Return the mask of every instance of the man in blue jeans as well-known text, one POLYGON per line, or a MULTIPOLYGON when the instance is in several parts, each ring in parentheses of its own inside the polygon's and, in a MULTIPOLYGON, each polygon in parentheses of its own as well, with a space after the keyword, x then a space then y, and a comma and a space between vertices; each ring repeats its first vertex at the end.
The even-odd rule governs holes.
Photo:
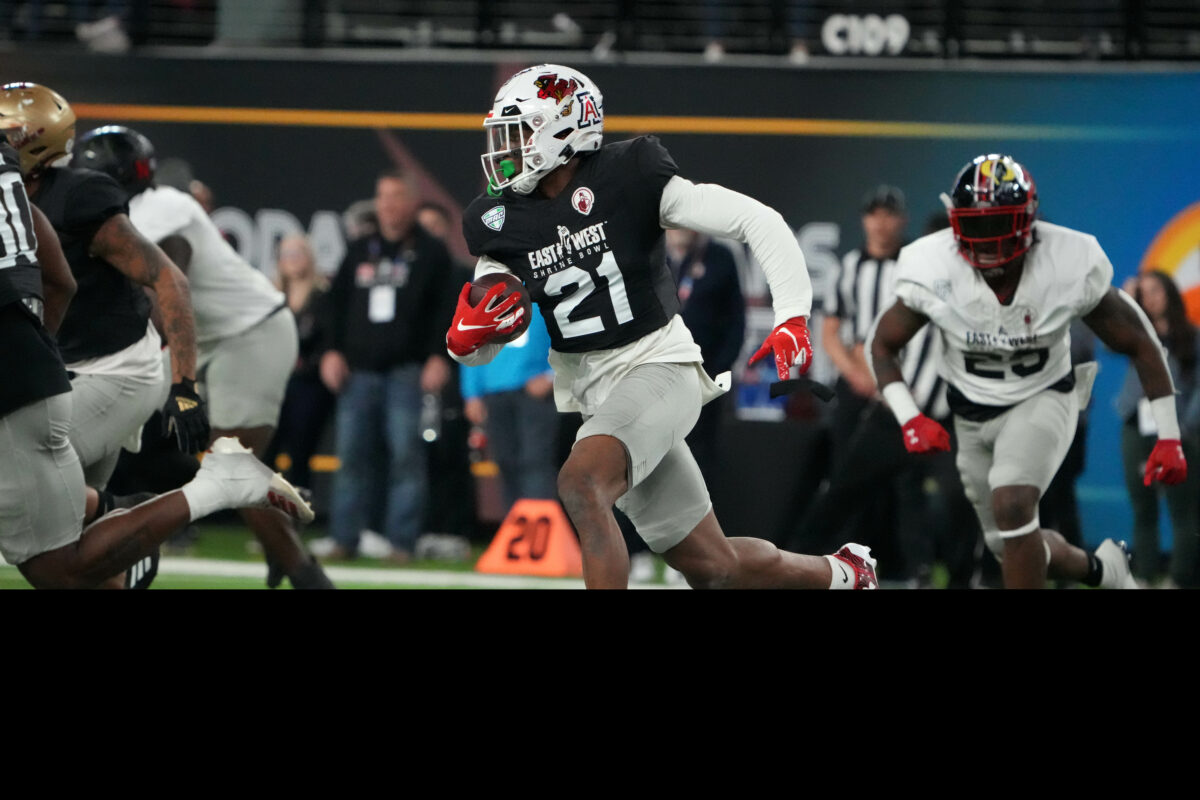
POLYGON ((423 394, 439 392, 450 376, 450 363, 444 352, 444 331, 453 314, 455 295, 451 280, 451 259, 444 245, 415 223, 420 199, 414 180, 399 170, 387 170, 378 177, 374 199, 379 231, 350 243, 329 295, 328 348, 320 360, 321 379, 338 397, 336 421, 339 468, 334 481, 330 520, 330 539, 313 543, 314 553, 336 559, 356 556, 361 531, 370 528, 382 531, 393 547, 393 561, 408 562, 419 535, 427 492, 426 459, 418 433, 423 394))
POLYGON ((460 368, 465 414, 471 423, 486 430, 492 456, 499 466, 504 504, 509 509, 521 498, 557 499, 556 441, 559 421, 553 398, 553 371, 549 365, 550 335, 540 314, 533 314, 527 332, 507 346, 487 365, 460 368))

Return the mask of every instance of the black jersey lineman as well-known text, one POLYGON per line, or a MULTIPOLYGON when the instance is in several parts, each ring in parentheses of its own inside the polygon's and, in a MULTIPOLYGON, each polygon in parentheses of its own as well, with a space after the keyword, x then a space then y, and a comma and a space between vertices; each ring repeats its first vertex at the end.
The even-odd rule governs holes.
POLYGON ((594 153, 576 155, 582 162, 567 188, 551 199, 535 192, 525 197, 506 188, 498 198, 483 194, 470 203, 463 216, 464 234, 472 255, 496 258, 522 279, 541 311, 556 352, 575 353, 614 348, 628 344, 666 325, 680 309, 674 283, 662 257, 653 257, 662 235, 659 211, 663 188, 678 170, 670 155, 654 135, 606 145, 594 153))
POLYGON ((114 215, 129 212, 124 190, 108 175, 92 170, 68 167, 47 169, 31 199, 46 216, 57 233, 64 253, 78 286, 77 293, 60 326, 58 340, 64 360, 68 363, 115 353, 136 343, 146 335, 151 304, 142 287, 105 261, 90 254, 89 249, 93 238, 104 223, 114 215))

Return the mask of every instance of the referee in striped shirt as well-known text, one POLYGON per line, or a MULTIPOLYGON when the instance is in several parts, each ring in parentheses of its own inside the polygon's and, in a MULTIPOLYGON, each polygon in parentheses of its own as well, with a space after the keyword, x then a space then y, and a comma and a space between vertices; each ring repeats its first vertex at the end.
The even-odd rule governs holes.
MULTIPOLYGON (((875 319, 894 303, 895 268, 907 220, 904 194, 897 187, 882 185, 865 195, 862 205, 863 247, 847 253, 825 304, 822 345, 840 374, 836 385, 837 403, 831 424, 833 454, 830 477, 812 501, 786 544, 792 550, 837 540, 848 523, 856 520, 861 528, 853 533, 854 539, 892 553, 895 567, 887 572, 927 586, 936 548, 951 567, 952 584, 966 586, 973 570, 978 527, 969 503, 956 501, 963 496, 952 452, 929 458, 908 454, 896 432, 897 422, 879 397, 862 348, 875 319), (948 532, 951 538, 938 548, 931 533, 937 528, 948 532), (930 524, 935 508, 949 517, 943 525, 930 524), (936 482, 936 494, 929 494, 930 481, 936 482), (885 541, 890 532, 895 541, 885 541)), ((903 355, 903 374, 921 411, 932 419, 947 420, 949 415, 944 383, 936 371, 941 345, 933 326, 925 326, 910 342, 903 355)), ((942 225, 931 222, 927 233, 942 225)))

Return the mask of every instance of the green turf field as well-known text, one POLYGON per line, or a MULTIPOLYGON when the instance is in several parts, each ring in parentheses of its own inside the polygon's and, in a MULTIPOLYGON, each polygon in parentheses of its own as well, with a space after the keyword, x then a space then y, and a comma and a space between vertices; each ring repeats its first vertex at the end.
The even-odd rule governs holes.
MULTIPOLYGON (((230 589, 265 590, 266 565, 257 542, 244 526, 211 522, 197 525, 198 537, 187 549, 165 549, 159 573, 151 589, 230 589)), ((330 578, 339 589, 370 589, 377 590, 410 589, 572 589, 584 587, 582 580, 498 575, 481 575, 473 569, 485 546, 476 543, 468 560, 458 562, 439 560, 414 561, 402 567, 383 561, 361 558, 348 561, 322 561, 330 578)), ((0 590, 30 588, 16 568, 0 564, 0 590)), ((663 579, 663 563, 659 562, 653 582, 634 585, 641 588, 669 588, 663 579)), ((933 579, 935 588, 945 588, 948 573, 936 564, 933 579)), ((309 540, 325 536, 325 530, 315 527, 305 532, 304 539, 309 540)), ((280 588, 291 588, 286 579, 280 588)))
MULTIPOLYGON (((265 589, 266 566, 257 542, 245 527, 234 524, 206 524, 196 525, 199 535, 187 549, 164 549, 160 571, 151 589, 265 589)), ((582 587, 582 580, 482 575, 474 572, 474 565, 484 548, 476 544, 468 560, 458 562, 441 560, 414 561, 402 567, 392 565, 387 562, 363 558, 346 561, 322 560, 327 572, 339 589, 502 589, 573 588, 582 587)), ((0 589, 26 589, 30 587, 16 568, 0 564, 0 589)), ((313 528, 305 533, 305 540, 324 536, 324 530, 313 528)), ((280 588, 291 588, 286 579, 280 588)))

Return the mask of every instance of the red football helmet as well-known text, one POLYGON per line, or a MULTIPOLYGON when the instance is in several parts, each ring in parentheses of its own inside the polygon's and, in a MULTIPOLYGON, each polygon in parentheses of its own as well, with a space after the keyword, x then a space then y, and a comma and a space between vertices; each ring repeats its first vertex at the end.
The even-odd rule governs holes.
POLYGON ((1038 207, 1038 196, 1035 182, 1028 170, 1008 155, 988 154, 976 157, 958 173, 951 194, 942 196, 961 255, 973 266, 980 269, 989 269, 1009 263, 1029 250, 1033 243, 1033 226, 1038 207))

